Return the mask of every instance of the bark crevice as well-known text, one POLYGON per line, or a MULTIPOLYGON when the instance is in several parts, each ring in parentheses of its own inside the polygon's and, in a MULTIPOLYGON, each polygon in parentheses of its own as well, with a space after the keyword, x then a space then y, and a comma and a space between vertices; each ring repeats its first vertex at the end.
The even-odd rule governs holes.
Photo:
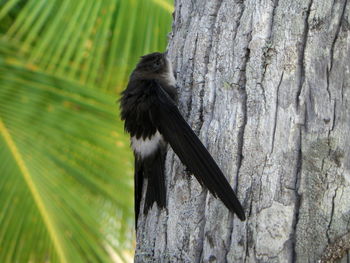
POLYGON ((307 10, 305 10, 306 15, 305 13, 304 28, 303 33, 301 41, 299 57, 298 65, 299 67, 299 81, 297 94, 296 98, 296 102, 297 110, 299 109, 300 103, 300 96, 302 92, 303 86, 304 88, 305 78, 305 52, 307 44, 309 31, 309 17, 311 12, 311 8, 314 0, 310 0, 307 10))
POLYGON ((276 90, 276 96, 275 107, 274 120, 272 135, 272 139, 271 146, 270 155, 272 154, 274 150, 275 138, 277 122, 278 113, 279 101, 278 97, 279 95, 279 90, 283 80, 284 71, 283 70, 278 84, 276 90))
POLYGON ((344 3, 344 5, 342 7, 342 12, 339 19, 335 33, 331 46, 330 51, 330 62, 329 71, 331 71, 333 66, 334 52, 334 48, 339 36, 339 33, 342 25, 342 21, 343 21, 347 4, 348 0, 345 0, 344 3))
POLYGON ((330 230, 333 220, 335 205, 335 199, 337 195, 338 187, 337 187, 334 192, 334 195, 332 196, 331 203, 331 213, 329 222, 328 226, 326 230, 326 235, 328 240, 328 244, 331 244, 330 231, 330 230))

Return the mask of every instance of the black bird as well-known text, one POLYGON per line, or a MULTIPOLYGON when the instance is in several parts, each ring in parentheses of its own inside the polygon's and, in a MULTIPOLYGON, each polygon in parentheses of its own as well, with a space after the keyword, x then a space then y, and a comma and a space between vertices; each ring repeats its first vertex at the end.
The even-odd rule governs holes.
POLYGON ((143 212, 147 213, 155 201, 160 208, 166 208, 166 193, 164 171, 164 162, 167 142, 172 148, 189 171, 195 176, 202 186, 206 186, 214 196, 220 198, 229 210, 235 213, 243 221, 245 217, 244 211, 233 190, 216 163, 188 124, 181 115, 176 105, 177 98, 176 83, 173 73, 171 64, 164 53, 152 53, 142 57, 131 75, 126 89, 122 92, 121 103, 121 117, 125 122, 125 130, 131 135, 131 145, 133 149, 135 158, 135 172, 134 176, 135 192, 135 223, 137 227, 137 221, 140 210, 143 182, 144 178, 148 179, 144 208, 143 212))

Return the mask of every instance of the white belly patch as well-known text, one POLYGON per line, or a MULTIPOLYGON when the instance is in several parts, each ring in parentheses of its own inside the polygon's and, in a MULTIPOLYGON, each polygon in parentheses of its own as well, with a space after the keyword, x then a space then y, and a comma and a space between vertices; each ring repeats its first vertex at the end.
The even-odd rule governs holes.
POLYGON ((137 139, 134 135, 131 139, 131 145, 135 153, 136 153, 142 157, 140 158, 143 158, 148 156, 155 152, 159 146, 159 145, 163 140, 163 138, 161 134, 157 131, 151 138, 147 138, 145 139, 141 138, 137 139))

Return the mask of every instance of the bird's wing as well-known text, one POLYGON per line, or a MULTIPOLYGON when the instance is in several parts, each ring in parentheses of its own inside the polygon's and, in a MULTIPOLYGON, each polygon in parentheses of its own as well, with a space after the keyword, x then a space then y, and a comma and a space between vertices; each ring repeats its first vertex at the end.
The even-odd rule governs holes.
POLYGON ((154 101, 155 104, 152 111, 152 119, 160 132, 181 160, 194 175, 201 184, 206 186, 212 194, 222 200, 228 209, 235 213, 241 220, 245 220, 245 216, 244 211, 232 188, 212 157, 193 131, 181 115, 175 103, 159 84, 158 82, 154 84, 158 87, 154 89, 156 98, 154 101))
POLYGON ((144 176, 143 175, 143 171, 142 162, 136 155, 135 157, 134 164, 135 162, 134 169, 134 202, 135 222, 135 229, 137 229, 138 218, 139 214, 141 201, 142 195, 142 189, 144 176))
POLYGON ((134 200, 135 222, 135 229, 137 230, 138 219, 140 211, 142 195, 144 180, 146 178, 148 179, 143 212, 146 214, 152 207, 154 202, 156 202, 159 208, 162 209, 166 207, 166 193, 164 173, 164 154, 163 150, 160 145, 159 148, 150 156, 146 158, 142 159, 139 156, 135 155, 135 168, 134 179, 134 200))

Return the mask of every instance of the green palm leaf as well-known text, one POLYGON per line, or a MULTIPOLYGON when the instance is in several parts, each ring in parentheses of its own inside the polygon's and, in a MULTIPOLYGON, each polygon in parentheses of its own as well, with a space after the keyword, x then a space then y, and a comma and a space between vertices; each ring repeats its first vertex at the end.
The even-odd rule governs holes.
MULTIPOLYGON (((28 259, 41 250, 54 257, 58 257, 61 262, 85 262, 84 257, 91 254, 91 249, 95 250, 91 262, 107 262, 107 256, 103 247, 103 222, 109 218, 108 213, 114 210, 119 212, 119 218, 130 218, 132 212, 131 183, 131 165, 129 152, 120 123, 117 127, 117 117, 114 102, 109 96, 100 96, 91 90, 69 84, 71 89, 67 90, 67 82, 11 65, 3 64, 0 67, 0 123, 1 145, 0 159, 5 160, 0 167, 0 183, 1 187, 0 200, 4 203, 0 223, 0 239, 6 241, 6 236, 17 233, 18 237, 42 233, 43 237, 28 242, 33 243, 28 247, 13 239, 1 243, 11 246, 2 248, 7 252, 13 251, 12 256, 28 254, 28 259), (34 241, 48 239, 41 247, 34 241), (19 229, 15 222, 24 222, 23 228, 19 229), (106 215, 101 215, 105 208, 109 208, 106 215), (42 221, 39 228, 36 223, 42 221)), ((0 253, 0 262, 15 262, 13 258, 2 258, 6 253, 0 253)), ((116 212, 114 220, 119 220, 116 212)))
POLYGON ((167 42, 167 34, 170 30, 172 4, 172 0, 106 0, 102 1, 82 0, 78 1, 58 0, 27 0, 24 5, 22 0, 8 0, 0 11, 0 20, 11 17, 9 12, 18 5, 23 5, 19 14, 7 30, 6 37, 13 43, 18 43, 20 52, 27 54, 27 63, 35 65, 44 71, 67 80, 75 81, 88 86, 94 86, 106 90, 120 90, 120 86, 125 85, 130 70, 140 55, 164 48, 167 42))
POLYGON ((171 21, 171 1, 152 0, 128 1, 107 0, 101 1, 83 0, 79 1, 63 0, 9 0, 0 2, 0 208, 0 262, 112 262, 111 249, 122 255, 121 251, 132 246, 133 234, 132 161, 128 140, 119 117, 116 95, 124 86, 131 67, 143 53, 164 49, 171 21))

